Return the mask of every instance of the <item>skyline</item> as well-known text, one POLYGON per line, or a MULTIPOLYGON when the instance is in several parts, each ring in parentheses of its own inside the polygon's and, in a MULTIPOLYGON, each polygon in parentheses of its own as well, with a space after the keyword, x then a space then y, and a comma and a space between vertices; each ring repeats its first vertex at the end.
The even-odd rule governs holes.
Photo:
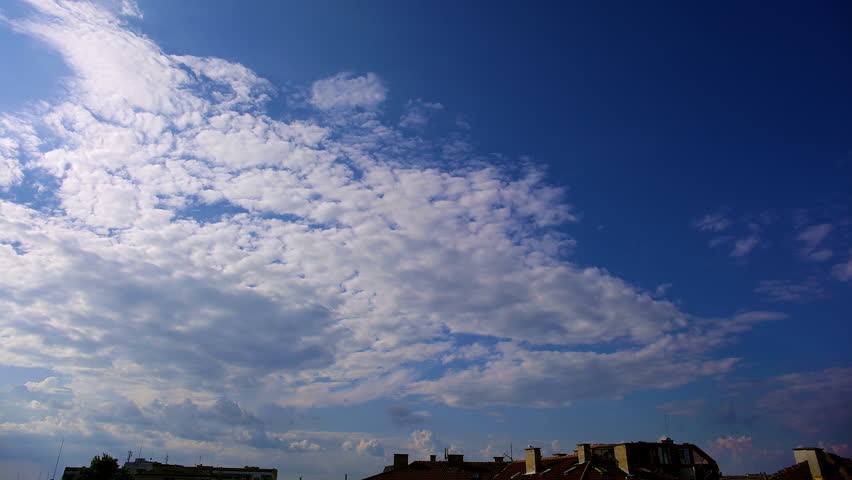
POLYGON ((852 67, 848 4, 754 6, 609 3, 605 5, 484 3, 308 2, 279 3, 28 0, 0 7, 0 65, 8 74, 0 82, 0 339, 0 480, 34 474, 53 463, 60 438, 67 440, 61 464, 77 467, 103 451, 119 458, 141 444, 157 459, 189 464, 199 457, 220 465, 256 465, 317 479, 374 475, 398 451, 420 458, 450 449, 474 461, 531 443, 552 454, 582 442, 655 441, 663 436, 696 444, 715 457, 724 473, 772 472, 790 464, 793 446, 818 446, 850 458, 852 368, 849 290, 852 286, 852 67))

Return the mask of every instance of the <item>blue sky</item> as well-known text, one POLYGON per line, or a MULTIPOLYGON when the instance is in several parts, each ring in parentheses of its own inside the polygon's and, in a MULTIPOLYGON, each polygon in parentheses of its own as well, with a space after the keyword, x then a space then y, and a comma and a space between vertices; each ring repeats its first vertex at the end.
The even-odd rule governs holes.
POLYGON ((396 451, 419 458, 448 448, 480 460, 534 443, 548 452, 571 451, 576 443, 654 440, 664 435, 699 445, 717 458, 725 474, 776 470, 792 463, 791 448, 813 444, 850 457, 852 358, 848 352, 852 249, 852 86, 850 8, 846 3, 752 5, 612 2, 580 3, 452 2, 81 2, 14 0, 2 4, 0 56, 0 82, 0 243, 0 469, 0 479, 35 479, 52 467, 60 440, 66 438, 60 465, 81 465, 103 450, 123 458, 128 450, 160 460, 277 467, 284 476, 325 479, 378 473, 396 451))

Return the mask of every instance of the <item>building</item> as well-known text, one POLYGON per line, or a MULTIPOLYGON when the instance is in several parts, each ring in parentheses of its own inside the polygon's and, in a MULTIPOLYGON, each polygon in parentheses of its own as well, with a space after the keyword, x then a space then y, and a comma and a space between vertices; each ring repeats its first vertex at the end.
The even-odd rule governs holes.
POLYGON ((435 455, 431 455, 429 461, 420 461, 408 462, 408 454, 394 454, 394 464, 384 468, 384 472, 368 477, 364 480, 492 480, 499 471, 504 469, 507 463, 503 461, 503 457, 496 457, 494 462, 476 462, 464 461, 464 456, 460 454, 449 454, 446 461, 438 461, 435 455))
MULTIPOLYGON (((123 467, 134 474, 136 478, 147 480, 277 480, 277 469, 264 469, 252 466, 238 467, 218 467, 202 465, 186 466, 161 463, 140 458, 136 458, 133 462, 126 462, 123 467)), ((74 480, 83 467, 66 467, 61 480, 74 480)))
POLYGON ((829 453, 824 452, 821 448, 807 447, 809 448, 793 448, 796 465, 785 468, 770 476, 769 480, 852 480, 852 460, 829 453))
MULTIPOLYGON (((651 473, 668 475, 683 480, 720 480, 721 475, 717 463, 710 456, 697 446, 690 443, 676 444, 669 437, 659 442, 638 442, 610 444, 587 445, 592 456, 615 460, 619 468, 629 475, 639 475, 651 473)), ((578 448, 578 455, 584 452, 587 444, 580 444, 578 448)))
POLYGON ((436 479, 523 480, 527 479, 594 480, 720 480, 720 473, 716 462, 698 447, 689 443, 675 444, 670 438, 659 442, 640 442, 609 444, 579 444, 573 455, 557 454, 552 457, 541 458, 540 448, 532 447, 526 448, 524 460, 505 462, 502 457, 495 457, 495 462, 464 462, 462 455, 449 455, 447 462, 438 462, 433 455, 429 461, 416 461, 408 464, 408 454, 394 454, 394 464, 385 468, 384 472, 367 478, 371 480, 427 480, 436 479))
POLYGON ((494 480, 511 480, 523 474, 523 478, 577 480, 619 480, 636 479, 659 480, 720 480, 720 475, 716 462, 698 447, 691 444, 675 444, 670 438, 658 443, 641 442, 610 444, 578 444, 576 452, 572 455, 558 455, 543 459, 538 448, 532 447, 525 449, 525 458, 523 462, 513 462, 497 475, 494 480))

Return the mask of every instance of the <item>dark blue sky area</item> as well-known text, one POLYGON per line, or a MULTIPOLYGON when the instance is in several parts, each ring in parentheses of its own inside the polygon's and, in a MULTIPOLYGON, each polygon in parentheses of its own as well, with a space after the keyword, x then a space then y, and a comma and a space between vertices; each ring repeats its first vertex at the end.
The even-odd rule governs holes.
MULTIPOLYGON (((566 185, 583 221, 569 229, 580 241, 576 259, 582 264, 603 265, 647 288, 666 281, 681 285, 696 273, 690 259, 710 254, 706 269, 717 269, 725 251, 707 251, 704 238, 688 227, 695 217, 723 208, 736 217, 770 211, 789 224, 792 209, 823 210, 849 204, 852 167, 852 33, 852 7, 847 2, 757 4, 728 2, 698 5, 679 2, 595 2, 591 4, 543 2, 534 8, 511 1, 459 5, 454 2, 295 2, 254 11, 232 2, 181 2, 178 6, 142 1, 142 29, 169 52, 217 56, 240 61, 277 85, 301 86, 341 70, 378 73, 390 87, 389 116, 411 97, 444 104, 448 124, 461 112, 472 126, 472 139, 480 149, 513 156, 527 154, 550 165, 554 183, 566 185), (211 36, 184 26, 197 22, 223 34, 211 36), (669 257, 660 262, 661 245, 669 257)), ((711 276, 742 275, 747 269, 728 265, 711 276)), ((708 305, 697 305, 708 314, 722 314, 708 305)), ((766 268, 783 268, 773 259, 766 268)))

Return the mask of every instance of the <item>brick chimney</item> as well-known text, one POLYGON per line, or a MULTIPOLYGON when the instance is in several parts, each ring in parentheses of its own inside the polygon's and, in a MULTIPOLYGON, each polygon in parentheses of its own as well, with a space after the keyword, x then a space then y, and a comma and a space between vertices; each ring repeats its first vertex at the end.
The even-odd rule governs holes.
POLYGON ((396 468, 404 467, 408 465, 408 454, 396 453, 394 455, 393 467, 396 468))
POLYGON ((577 450, 578 462, 581 463, 591 460, 592 456, 590 444, 586 443, 577 444, 577 450))
POLYGON ((433 454, 429 455, 429 461, 432 462, 436 462, 437 458, 437 455, 433 454))
POLYGON ((541 455, 540 448, 530 446, 525 449, 525 458, 526 474, 537 473, 542 471, 541 455))
POLYGON ((453 464, 460 464, 464 462, 464 455, 462 454, 449 454, 447 455, 448 463, 453 464))
POLYGON ((803 462, 807 461, 811 475, 814 480, 823 480, 822 467, 825 462, 823 449, 819 448, 794 448, 794 457, 797 464, 803 462))

